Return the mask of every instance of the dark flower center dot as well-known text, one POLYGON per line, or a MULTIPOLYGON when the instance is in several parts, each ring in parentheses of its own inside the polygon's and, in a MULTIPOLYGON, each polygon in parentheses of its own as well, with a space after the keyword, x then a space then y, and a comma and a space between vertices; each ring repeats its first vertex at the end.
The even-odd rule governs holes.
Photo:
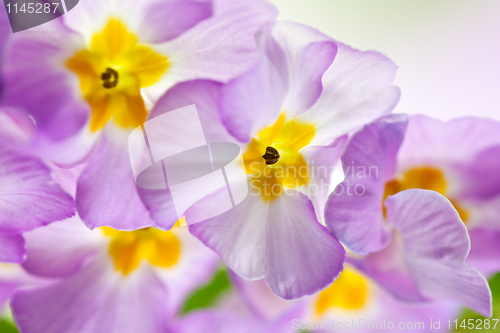
POLYGON ((268 146, 264 155, 262 156, 266 162, 266 165, 270 165, 274 164, 278 162, 280 158, 280 155, 277 149, 273 148, 275 147, 268 146))
POLYGON ((111 68, 106 68, 105 72, 101 73, 101 78, 103 87, 108 89, 116 87, 118 83, 118 72, 115 70, 111 68))

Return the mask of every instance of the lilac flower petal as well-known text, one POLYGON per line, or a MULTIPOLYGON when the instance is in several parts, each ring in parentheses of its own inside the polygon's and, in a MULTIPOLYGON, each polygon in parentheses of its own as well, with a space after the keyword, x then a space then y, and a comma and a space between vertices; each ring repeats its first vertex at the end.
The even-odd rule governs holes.
POLYGON ((63 64, 72 56, 83 48, 82 40, 78 35, 70 31, 57 19, 48 23, 51 33, 35 32, 31 31, 18 33, 13 36, 10 51, 6 57, 4 74, 6 86, 4 105, 22 108, 33 116, 41 135, 53 141, 59 141, 75 134, 83 127, 87 120, 89 113, 89 106, 79 98, 80 94, 78 78, 73 75, 63 64))
POLYGON ((395 298, 391 294, 368 279, 367 280, 369 291, 369 296, 362 308, 355 310, 332 308, 324 318, 343 323, 348 322, 350 325, 349 329, 335 331, 344 332, 353 331, 363 333, 373 332, 378 325, 381 331, 390 331, 394 330, 408 332, 439 332, 444 333, 449 331, 448 326, 446 322, 451 318, 456 318, 462 309, 459 305, 453 302, 436 302, 419 304, 402 302, 395 298), (440 321, 440 330, 436 327, 440 321), (431 328, 431 321, 435 326, 431 328), (364 326, 359 324, 364 322, 364 326), (383 324, 385 321, 385 330, 383 324), (388 328, 392 326, 392 330, 388 328))
POLYGON ((137 186, 136 189, 140 199, 149 213, 150 218, 154 221, 155 227, 164 230, 170 230, 175 224, 180 217, 179 217, 175 207, 171 193, 169 189, 145 189, 137 186))
POLYGON ((306 313, 306 302, 302 301, 286 301, 274 295, 267 285, 264 279, 253 281, 246 280, 233 273, 231 276, 233 283, 243 301, 256 318, 269 321, 284 317, 291 313, 296 313, 296 318, 300 318, 306 313))
POLYGON ((337 45, 333 39, 317 30, 308 26, 292 22, 277 22, 272 31, 272 36, 284 52, 285 59, 280 56, 282 54, 270 53, 273 63, 286 62, 285 73, 289 83, 287 95, 282 107, 290 117, 294 117, 308 110, 319 98, 323 90, 322 77, 333 62, 337 53, 337 45))
MULTIPOLYGON (((232 142, 237 143, 235 139, 228 133, 220 119, 218 110, 219 94, 221 84, 211 81, 197 80, 178 84, 168 91, 156 104, 150 114, 149 119, 154 118, 168 112, 190 105, 195 105, 197 110, 204 133, 207 142, 232 142)), ((138 188, 138 192, 144 204, 149 211, 151 218, 155 221, 157 226, 164 229, 170 229, 177 219, 177 212, 174 206, 171 194, 169 190, 154 190, 138 188)), ((182 128, 187 129, 184 133, 188 133, 191 126, 189 123, 178 123, 179 132, 183 134, 182 128)), ((189 140, 189 137, 184 137, 184 140, 189 140)))
MULTIPOLYGON (((212 1, 182 0, 172 0, 170 1, 158 1, 150 6, 142 22, 139 26, 140 34, 143 39, 149 43, 158 43, 171 40, 179 36, 200 22, 212 16, 212 1)), ((136 5, 138 3, 133 1, 136 5)))
MULTIPOLYGON (((207 142, 238 142, 229 133, 221 121, 218 108, 220 97, 221 84, 213 81, 201 80, 195 80, 178 84, 166 92, 156 104, 150 114, 149 119, 153 118, 162 114, 190 105, 195 105, 201 122, 205 137, 207 142)), ((180 126, 190 126, 190 124, 177 124, 180 126)))
POLYGON ((404 115, 392 115, 367 125, 350 140, 342 157, 345 179, 330 195, 325 210, 325 222, 332 234, 348 248, 355 253, 363 255, 380 250, 385 247, 390 239, 390 233, 383 225, 383 204, 385 183, 393 178, 396 166, 396 156, 404 135, 408 118, 404 115))
POLYGON ((288 83, 282 72, 277 66, 283 66, 284 53, 273 39, 266 36, 262 36, 262 44, 264 49, 256 64, 247 72, 233 80, 223 87, 221 92, 220 111, 222 120, 229 132, 241 142, 250 142, 251 138, 263 127, 274 123, 282 110, 281 108, 286 95, 287 88, 288 83), (269 59, 270 52, 274 53, 273 57, 283 60, 282 62, 274 63, 269 59))
MULTIPOLYGON (((473 162, 455 166, 456 171, 459 175, 460 189, 459 198, 464 199, 488 200, 496 196, 500 195, 500 174, 498 171, 500 168, 500 139, 497 145, 485 149, 473 156, 473 162)), ((490 134, 485 131, 484 135, 489 136, 490 134)), ((497 131, 500 131, 500 126, 498 126, 497 131)))
POLYGON ((324 217, 324 213, 327 200, 330 193, 330 187, 331 173, 333 169, 338 162, 343 151, 347 140, 347 136, 343 136, 330 145, 328 146, 308 146, 301 150, 302 155, 308 163, 309 167, 309 173, 311 177, 305 194, 310 198, 314 205, 316 214, 318 221, 322 221, 324 217))
POLYGON ((413 115, 410 119, 407 133, 398 157, 399 169, 403 171, 420 166, 429 166, 437 168, 444 172, 448 183, 446 195, 455 199, 487 199, 500 192, 500 177, 497 171, 500 165, 499 155, 500 151, 500 123, 493 120, 471 117, 463 117, 446 122, 423 115, 413 115))
POLYGON ((260 39, 262 53, 258 62, 251 70, 232 81, 223 88, 221 104, 221 115, 223 120, 230 132, 241 141, 248 142, 255 132, 264 126, 273 123, 281 112, 286 112, 288 117, 293 117, 309 109, 318 100, 323 88, 321 81, 324 73, 332 63, 335 57, 337 49, 335 42, 329 37, 312 28, 299 24, 288 22, 280 22, 265 30, 260 39))
POLYGON ((10 295, 14 290, 18 288, 18 284, 10 281, 5 283, 2 281, 0 281, 0 307, 2 307, 6 306, 9 300, 10 295))
POLYGON ((454 300, 486 316, 491 316, 492 306, 491 294, 486 279, 475 269, 464 263, 470 249, 470 243, 466 228, 452 204, 443 196, 433 191, 415 189, 404 191, 389 197, 386 201, 388 220, 400 233, 404 251, 404 259, 408 267, 408 270, 422 294, 429 298, 454 300))
POLYGON ((257 325, 250 319, 233 313, 217 310, 211 310, 209 311, 202 311, 196 312, 185 317, 178 322, 175 329, 171 330, 174 332, 185 333, 196 333, 200 332, 209 333, 239 333, 262 332, 256 327, 257 325))
POLYGON ((16 264, 2 264, 0 267, 0 308, 5 309, 9 300, 11 293, 15 290, 21 287, 25 287, 39 285, 49 282, 48 280, 38 278, 31 275, 25 272, 20 265, 16 264))
POLYGON ((317 222, 312 202, 303 194, 296 192, 292 194, 286 194, 269 205, 267 212, 267 219, 265 228, 266 238, 265 248, 266 282, 276 295, 287 300, 298 299, 315 294, 327 287, 337 278, 343 269, 345 258, 345 250, 338 240, 333 237, 324 226, 317 222))
POLYGON ((106 332, 136 333, 141 331, 155 333, 163 333, 165 329, 165 322, 168 312, 163 301, 168 298, 167 292, 160 281, 151 270, 146 267, 135 275, 124 279, 114 272, 111 263, 103 259, 92 264, 71 277, 45 287, 21 289, 13 293, 11 303, 12 308, 15 319, 21 331, 28 333, 42 332, 46 333, 75 332, 85 333, 106 332))
POLYGON ((291 321, 297 317, 297 313, 293 313, 278 319, 270 321, 259 320, 248 315, 236 313, 226 310, 207 310, 193 313, 183 318, 177 323, 173 332, 186 333, 197 333, 201 332, 208 333, 253 333, 257 332, 262 333, 290 333, 295 332, 291 326, 291 321))
POLYGON ((317 131, 311 145, 324 145, 390 112, 399 100, 400 92, 398 88, 392 84, 394 79, 397 67, 392 61, 381 54, 373 51, 361 52, 341 43, 337 43, 338 52, 333 63, 323 76, 323 92, 317 103, 307 112, 300 115, 298 119, 308 123, 317 124, 317 131))
MULTIPOLYGON (((277 315, 269 315, 269 313, 264 317, 254 313, 245 301, 245 296, 241 297, 239 290, 225 296, 219 303, 216 309, 210 309, 198 311, 188 315, 176 321, 169 332, 187 333, 200 331, 217 333, 224 332, 236 332, 245 333, 264 332, 269 333, 284 332, 290 333, 297 332, 290 325, 291 321, 296 318, 303 318, 306 311, 306 304, 304 301, 296 302, 284 301, 273 295, 263 280, 255 281, 247 281, 237 277, 236 274, 232 274, 237 280, 239 282, 254 286, 259 286, 259 290, 265 291, 267 296, 263 299, 259 299, 259 306, 263 306, 263 308, 270 308, 277 303, 269 304, 263 304, 271 299, 287 305, 285 311, 277 313, 273 310, 277 315)), ((252 295, 256 298, 263 293, 258 293, 258 295, 252 295)))
POLYGON ((91 151, 99 135, 90 133, 84 130, 74 136, 56 143, 46 138, 41 131, 38 130, 32 118, 24 110, 12 108, 0 108, 0 141, 7 147, 14 149, 23 151, 34 156, 38 156, 45 161, 50 161, 57 165, 71 168, 78 164, 85 163, 84 159, 91 151))
POLYGON ((484 276, 488 277, 500 271, 500 231, 477 228, 479 229, 469 230, 471 245, 471 250, 467 258, 466 263, 481 272, 484 276))
POLYGON ((368 333, 373 332, 373 328, 372 323, 382 323, 385 321, 394 323, 394 328, 399 331, 414 332, 429 332, 429 331, 445 333, 449 332, 447 321, 452 318, 456 318, 462 309, 456 303, 450 302, 435 302, 416 305, 409 303, 405 303, 398 300, 384 290, 379 290, 380 297, 378 307, 380 310, 376 316, 366 318, 370 320, 370 326, 367 325, 358 330, 359 333, 368 333), (407 325, 399 326, 400 323, 408 323, 407 325), (437 329, 438 325, 438 322, 440 329, 437 329), (431 323, 434 325, 431 328, 431 323))
POLYGON ((398 234, 396 232, 387 246, 379 252, 371 253, 365 257, 353 258, 348 258, 348 262, 352 264, 358 269, 375 280, 377 284, 384 288, 394 297, 399 301, 417 303, 428 302, 429 298, 424 296, 419 290, 413 278, 409 272, 402 256, 404 252, 403 245, 398 234))
POLYGON ((306 304, 302 301, 297 306, 293 306, 287 311, 273 321, 267 322, 264 323, 265 327, 269 327, 269 333, 279 332, 283 332, 294 333, 296 332, 290 324, 294 319, 299 318, 303 318, 305 314, 306 310, 306 304))
MULTIPOLYGON (((244 278, 254 280, 266 276, 266 281, 276 295, 285 299, 296 299, 319 292, 334 281, 342 270, 345 257, 345 252, 341 244, 321 225, 317 221, 312 203, 307 197, 295 191, 293 195, 286 195, 270 203, 263 202, 260 196, 255 193, 231 210, 214 218, 190 226, 190 232, 220 255, 232 270, 244 278)), ((186 218, 206 212, 207 207, 199 203, 190 208, 186 213, 186 218)))
POLYGON ((0 277, 0 307, 3 309, 8 303, 11 293, 20 286, 20 285, 21 284, 14 280, 8 280, 4 281, 4 279, 0 277))
POLYGON ((4 234, 0 233, 0 262, 20 263, 24 261, 26 257, 26 252, 24 247, 25 243, 23 236, 20 234, 4 234))
MULTIPOLYGON (((87 0, 81 2, 77 6, 62 17, 64 24, 72 30, 80 34, 89 45, 94 34, 100 32, 112 17, 124 23, 130 31, 141 38, 148 37, 153 39, 162 34, 157 32, 156 34, 150 31, 149 23, 158 23, 158 21, 147 22, 147 17, 155 6, 157 11, 171 17, 180 13, 164 13, 168 6, 162 7, 157 6, 162 2, 157 0, 144 0, 140 2, 135 2, 132 0, 111 0, 104 2, 97 0, 87 0)), ((167 3, 175 8, 175 1, 164 1, 167 3)), ((169 25, 164 22, 163 26, 167 27, 169 25)), ((171 25, 172 29, 176 24, 171 25)))
POLYGON ((212 1, 178 0, 163 1, 159 0, 143 0, 139 2, 132 0, 111 0, 104 2, 97 0, 86 0, 79 3, 77 7, 67 13, 63 16, 64 22, 68 27, 82 35, 88 42, 95 33, 100 32, 107 22, 112 18, 121 20, 131 32, 137 35, 142 42, 157 43, 170 40, 178 36, 198 23, 212 15, 212 1))
POLYGON ((100 132, 90 132, 87 128, 83 127, 78 133, 63 140, 55 142, 45 138, 43 132, 38 131, 31 144, 27 149, 31 153, 51 161, 61 167, 66 168, 72 168, 87 162, 92 155, 100 138, 100 132))
MULTIPOLYGON (((78 217, 69 220, 61 221, 25 234, 27 241, 28 260, 22 265, 27 271, 38 276, 57 278, 72 279, 89 265, 103 258, 109 260, 107 264, 110 268, 114 268, 114 264, 109 257, 109 243, 111 239, 103 234, 100 230, 89 230, 78 217)), ((194 288, 206 282, 213 274, 219 261, 218 256, 212 251, 204 246, 200 241, 190 234, 187 228, 176 228, 171 231, 180 242, 180 255, 174 266, 167 268, 154 266, 155 274, 168 291, 168 296, 164 301, 164 307, 172 314, 177 312, 188 294, 192 292, 194 288)), ((137 270, 131 273, 127 278, 140 279, 144 277, 135 274, 145 266, 152 267, 144 261, 137 270)), ((112 279, 122 276, 115 270, 112 279)))
POLYGON ((217 81, 226 82, 248 70, 257 58, 257 50, 255 38, 256 32, 264 25, 273 21, 277 15, 277 10, 269 2, 261 0, 241 0, 236 2, 231 0, 214 0, 213 16, 199 23, 175 39, 160 45, 155 45, 154 49, 160 53, 168 56, 172 65, 167 74, 162 77, 155 85, 145 89, 145 93, 149 96, 151 100, 155 101, 168 89, 177 83, 197 79, 208 79, 217 81))
POLYGON ((77 186, 76 201, 78 213, 87 226, 92 229, 102 226, 109 226, 119 230, 133 230, 153 225, 149 215, 137 192, 126 144, 127 140, 126 132, 113 131, 109 127, 104 134, 97 150, 79 177, 77 186))
POLYGON ((53 182, 50 169, 43 164, 40 160, 0 146, 0 233, 20 233, 60 220, 71 217, 75 212, 73 199, 61 189, 61 187, 53 182))
POLYGON ((11 148, 25 148, 26 144, 30 142, 36 130, 36 127, 33 121, 26 113, 19 110, 7 108, 2 108, 0 111, 0 141, 5 145, 11 148))
POLYGON ((96 255, 101 247, 102 243, 99 231, 91 231, 85 226, 78 216, 73 217, 73 218, 54 223, 46 227, 37 229, 23 234, 26 240, 27 260, 23 263, 23 267, 30 273, 38 276, 49 277, 64 277, 72 275, 81 269, 88 259, 96 255))
MULTIPOLYGON (((380 311, 378 316, 369 318, 371 322, 393 322, 398 331, 415 332, 428 332, 432 329, 433 332, 449 332, 447 325, 447 321, 451 318, 456 318, 462 309, 454 303, 450 302, 435 302, 418 305, 405 303, 398 300, 383 290, 381 290, 379 304, 380 311), (399 323, 412 323, 401 329, 399 323), (440 329, 436 329, 438 321, 440 329), (435 325, 431 328, 431 324, 435 325), (422 330, 417 329, 422 327, 422 330)), ((367 325, 358 331, 360 333, 365 333, 373 332, 373 327, 367 325)))
POLYGON ((498 218, 500 215, 500 195, 498 195, 490 199, 477 199, 472 200, 464 199, 460 201, 460 202, 467 212, 468 214, 466 222, 469 231, 475 230, 477 228, 483 228, 492 230, 500 231, 500 219, 498 218))
POLYGON ((426 165, 447 166, 445 165, 461 164, 472 161, 475 156, 482 151, 500 144, 500 123, 492 120, 472 117, 465 117, 456 119, 446 122, 423 115, 413 115, 410 119, 407 132, 398 157, 398 163, 403 170, 417 166, 426 165))
MULTIPOLYGON (((265 229, 266 218, 267 219, 265 206, 260 197, 255 195, 249 195, 244 201, 232 209, 220 215, 205 221, 191 225, 189 227, 190 232, 205 244, 219 254, 230 268, 245 278, 253 280, 263 278, 266 270, 265 253, 265 246, 266 242, 265 229)), ((198 203, 190 208, 186 213, 187 218, 191 215, 206 214, 206 207, 204 207, 203 202, 198 203)))
POLYGON ((155 266, 157 275, 168 291, 168 297, 165 301, 165 305, 169 310, 170 313, 178 313, 189 294, 196 288, 208 282, 213 276, 220 262, 220 258, 211 250, 202 244, 197 238, 190 234, 188 228, 179 228, 175 227, 171 231, 181 243, 181 251, 179 259, 173 267, 165 269, 155 266))
POLYGON ((81 173, 85 168, 87 164, 81 164, 72 168, 67 169, 59 167, 53 163, 51 163, 50 166, 53 173, 54 181, 58 184, 68 193, 73 197, 77 196, 76 195, 77 180, 81 173))

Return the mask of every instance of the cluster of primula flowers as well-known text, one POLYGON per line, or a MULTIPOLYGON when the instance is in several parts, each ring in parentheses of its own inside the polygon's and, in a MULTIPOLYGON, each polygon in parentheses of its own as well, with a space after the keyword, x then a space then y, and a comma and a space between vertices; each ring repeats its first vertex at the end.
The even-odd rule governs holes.
MULTIPOLYGON (((432 320, 441 322, 441 331, 449 330, 446 322, 460 317, 464 307, 491 318, 494 306, 488 281, 500 268, 500 122, 470 117, 444 122, 426 116, 397 114, 400 91, 393 83, 398 67, 386 56, 374 51, 359 51, 308 26, 277 20, 277 10, 265 0, 85 0, 63 16, 27 31, 1 35, 0 166, 0 308, 4 317, 6 307, 21 333, 299 332, 318 327, 303 324, 358 318, 375 322, 426 322, 426 333, 432 320), (244 163, 239 165, 250 190, 245 199, 226 213, 203 219, 214 197, 200 199, 183 212, 183 218, 195 217, 202 222, 182 227, 169 191, 147 190, 136 186, 127 147, 129 134, 148 120, 194 103, 208 142, 229 142, 239 145, 244 163)), ((10 30, 7 13, 0 9, 2 31, 10 30)))

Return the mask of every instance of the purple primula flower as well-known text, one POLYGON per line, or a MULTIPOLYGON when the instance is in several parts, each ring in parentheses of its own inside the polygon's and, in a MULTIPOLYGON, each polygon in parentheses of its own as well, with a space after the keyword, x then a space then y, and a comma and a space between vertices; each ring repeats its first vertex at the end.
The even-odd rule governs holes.
MULTIPOLYGON (((232 210, 209 220, 190 226, 190 231, 222 257, 232 270, 246 279, 260 279, 266 276, 266 282, 275 294, 286 299, 296 299, 317 293, 332 283, 342 270, 345 256, 344 247, 320 224, 324 203, 328 193, 330 172, 340 156, 348 132, 391 111, 399 97, 399 90, 391 84, 397 68, 390 60, 375 52, 360 52, 337 42, 314 29, 298 24, 283 22, 266 28, 258 38, 262 53, 256 65, 248 72, 225 85, 204 81, 195 81, 178 85, 165 94, 157 104, 150 117, 187 105, 196 104, 207 140, 211 142, 224 141, 240 144, 245 164, 240 168, 245 168, 251 188, 249 196, 232 210)), ((212 206, 213 197, 201 200, 185 212, 186 219, 201 220, 212 206)), ((152 196, 142 196, 145 203, 159 216, 172 216, 172 208, 160 203, 152 196)), ((224 195, 216 191, 213 196, 224 195)))
POLYGON ((213 310, 207 310, 194 313, 187 316, 178 322, 178 327, 167 332, 178 333, 196 333, 200 332, 213 333, 253 333, 257 332, 262 333, 292 333, 297 332, 289 325, 296 316, 292 313, 282 317, 274 322, 263 322, 251 317, 235 314, 229 311, 213 310))
POLYGON ((31 232, 26 233, 28 258, 23 266, 31 274, 51 279, 51 283, 45 286, 18 290, 13 293, 11 304, 16 323, 23 332, 89 332, 165 332, 167 323, 178 311, 188 293, 211 277, 219 260, 214 253, 205 247, 185 229, 177 228, 167 231, 149 228, 129 232, 112 229, 108 227, 89 230, 77 216, 31 232))
POLYGON ((234 285, 245 304, 248 309, 252 312, 253 316, 263 322, 275 322, 287 317, 300 318, 304 318, 307 314, 307 301, 303 300, 290 301, 284 300, 273 294, 267 285, 264 279, 251 281, 242 278, 236 274, 232 272, 231 277, 234 285))
MULTIPOLYGON (((485 315, 491 315, 491 294, 486 280, 478 271, 464 263, 470 248, 470 242, 465 225, 461 220, 457 204, 443 196, 443 181, 429 165, 420 165, 402 176, 398 174, 397 156, 404 136, 408 121, 406 115, 393 115, 381 119, 369 125, 352 137, 343 154, 342 159, 346 178, 330 196, 325 211, 326 224, 333 234, 355 253, 366 257, 350 260, 356 267, 373 278, 400 300, 414 302, 425 302, 433 300, 454 300, 485 315)), ((429 151, 438 146, 429 146, 429 151)))
MULTIPOLYGON (((23 264, 24 269, 34 277, 43 281, 34 287, 17 290, 11 296, 11 307, 18 327, 24 332, 122 332, 148 331, 165 333, 167 323, 179 310, 187 295, 213 275, 219 261, 218 257, 185 229, 175 227, 169 231, 163 231, 153 228, 146 228, 133 231, 120 231, 107 227, 89 230, 77 215, 69 219, 25 233, 27 254, 27 259, 23 264)), ((53 165, 55 179, 65 190, 74 195, 76 191, 76 181, 84 166, 64 170, 53 165)))
POLYGON ((448 302, 438 302, 431 304, 411 304, 397 300, 368 276, 360 272, 348 263, 344 270, 336 281, 326 289, 314 296, 297 302, 283 301, 272 294, 266 286, 263 280, 255 281, 247 281, 239 280, 237 286, 246 301, 256 314, 270 321, 274 320, 293 310, 295 315, 291 321, 291 325, 295 332, 307 330, 325 332, 351 331, 368 332, 381 328, 425 332, 429 332, 431 320, 435 322, 441 321, 441 329, 432 328, 437 332, 448 332, 448 326, 443 325, 448 319, 456 317, 459 307, 456 303, 448 302))
POLYGON ((235 332, 244 333, 293 333, 297 331, 290 325, 293 319, 303 317, 305 312, 305 303, 301 301, 292 302, 283 300, 274 295, 263 281, 246 281, 235 274, 231 273, 231 279, 235 288, 225 294, 209 309, 205 309, 190 313, 174 321, 169 332, 176 333, 193 333, 197 332, 218 333, 231 333, 235 332))
POLYGON ((15 34, 5 65, 6 92, 5 105, 22 108, 32 116, 36 123, 38 131, 32 141, 30 149, 63 166, 70 167, 82 162, 89 162, 78 183, 76 199, 79 214, 88 227, 111 226, 123 230, 131 230, 151 226, 166 228, 162 223, 154 224, 137 194, 126 148, 128 133, 145 121, 151 107, 164 92, 177 83, 197 79, 207 79, 226 82, 245 71, 255 62, 257 55, 255 33, 262 25, 275 20, 277 10, 265 0, 215 0, 211 1, 183 0, 112 1, 88 0, 80 3, 64 16, 39 27, 15 34))
MULTIPOLYGON (((33 123, 30 118, 13 110, 2 108, 0 112, 0 262, 6 262, 21 263, 25 258, 24 240, 22 233, 53 222, 67 218, 74 214, 74 203, 72 198, 53 182, 50 170, 41 160, 23 151, 23 149, 33 130, 33 123)), ((3 66, 4 47, 11 34, 7 15, 3 6, 0 10, 0 62, 3 66)), ((1 92, 3 93, 3 83, 1 92)))
POLYGON ((39 159, 25 152, 21 149, 33 124, 27 116, 4 110, 0 110, 0 118, 1 122, 0 129, 0 261, 17 263, 24 262, 25 254, 23 233, 59 220, 70 217, 75 213, 74 200, 59 185, 54 182, 50 168, 39 159))
POLYGON ((422 115, 415 115, 410 118, 408 129, 398 155, 398 172, 402 175, 414 173, 416 187, 435 189, 447 197, 453 204, 459 213, 469 232, 471 240, 471 251, 467 259, 468 263, 479 270, 482 274, 489 275, 500 270, 500 225, 498 217, 500 213, 500 177, 498 171, 500 167, 500 122, 491 120, 472 117, 460 118, 445 122, 422 115), (422 184, 422 172, 417 170, 426 170, 434 175, 442 185, 439 189, 435 187, 436 181, 422 184))
POLYGON ((368 277, 350 265, 346 265, 345 269, 337 281, 314 298, 308 299, 309 312, 304 324, 321 322, 325 324, 323 332, 351 331, 354 329, 358 332, 369 332, 381 328, 415 332, 427 332, 431 329, 436 332, 448 332, 448 326, 444 323, 451 318, 456 318, 460 306, 451 302, 437 302, 429 304, 421 304, 417 305, 399 301, 368 277), (441 322, 440 327, 432 326, 432 322, 441 322))

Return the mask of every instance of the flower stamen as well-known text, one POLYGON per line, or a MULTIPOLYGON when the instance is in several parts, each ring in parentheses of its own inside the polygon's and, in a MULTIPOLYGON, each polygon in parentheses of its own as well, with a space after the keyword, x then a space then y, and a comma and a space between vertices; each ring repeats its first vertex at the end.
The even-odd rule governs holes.
POLYGON ((101 78, 103 87, 108 89, 116 87, 118 83, 118 73, 117 71, 113 69, 108 67, 109 68, 106 68, 105 72, 101 74, 101 78))
POLYGON ((266 162, 266 165, 270 165, 274 164, 278 162, 280 158, 280 155, 277 149, 273 148, 275 147, 268 146, 264 155, 262 156, 266 162))

